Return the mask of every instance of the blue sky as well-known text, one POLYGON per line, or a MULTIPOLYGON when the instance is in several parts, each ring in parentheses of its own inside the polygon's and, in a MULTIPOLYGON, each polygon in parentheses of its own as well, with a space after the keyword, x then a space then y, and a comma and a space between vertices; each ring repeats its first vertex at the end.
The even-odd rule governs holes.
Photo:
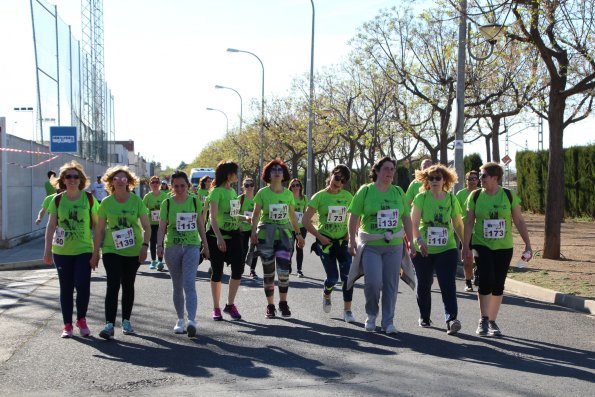
MULTIPOLYGON (((206 111, 206 107, 216 108, 228 113, 230 128, 237 127, 239 120, 239 101, 237 95, 228 90, 215 90, 214 85, 218 84, 234 88, 242 95, 244 102, 244 119, 251 120, 255 114, 249 107, 252 100, 260 101, 261 69, 257 60, 250 55, 226 53, 226 48, 232 47, 253 52, 261 58, 265 68, 265 95, 285 95, 294 77, 308 73, 310 61, 311 6, 308 0, 150 0, 104 0, 105 50, 105 66, 106 78, 115 98, 116 140, 135 140, 135 150, 146 158, 176 167, 181 161, 190 162, 209 141, 225 135, 225 118, 219 113, 206 111)), ((316 11, 315 56, 315 69, 338 63, 349 53, 348 40, 354 36, 361 25, 375 16, 380 9, 400 5, 401 1, 375 0, 315 0, 316 11)), ((57 5, 61 20, 71 25, 75 36, 80 38, 80 0, 48 0, 57 5)), ((529 149, 537 148, 536 129, 511 138, 511 153, 529 141, 529 149)), ((9 132, 26 136, 27 114, 12 114, 18 123, 9 124, 9 132)), ((0 111, 32 102, 23 94, 12 97, 8 105, 0 106, 0 111)), ((584 135, 571 130, 566 133, 565 145, 584 143, 584 135)), ((3 22, 16 30, 31 20, 27 14, 3 22)), ((26 3, 27 12, 29 0, 2 0, 2 7, 26 3)), ((465 147, 465 152, 484 151, 483 142, 465 147)), ((20 49, 27 52, 24 58, 31 57, 32 49, 20 49)), ((500 151, 504 152, 503 137, 500 151)), ((594 130, 592 121, 588 130, 594 130)))

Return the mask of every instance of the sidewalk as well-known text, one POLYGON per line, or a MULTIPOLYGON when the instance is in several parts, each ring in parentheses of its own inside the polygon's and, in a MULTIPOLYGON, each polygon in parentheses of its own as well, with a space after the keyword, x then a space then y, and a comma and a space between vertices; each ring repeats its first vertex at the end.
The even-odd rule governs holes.
MULTIPOLYGON (((506 281, 506 291, 510 293, 539 301, 558 305, 589 314, 595 315, 595 300, 591 300, 575 296, 562 293, 508 278, 506 281)), ((43 263, 44 237, 41 237, 9 249, 0 249, 0 271, 5 270, 17 270, 31 268, 44 268, 48 266, 43 263)), ((459 267, 457 273, 461 278, 463 275, 462 267, 459 267)))

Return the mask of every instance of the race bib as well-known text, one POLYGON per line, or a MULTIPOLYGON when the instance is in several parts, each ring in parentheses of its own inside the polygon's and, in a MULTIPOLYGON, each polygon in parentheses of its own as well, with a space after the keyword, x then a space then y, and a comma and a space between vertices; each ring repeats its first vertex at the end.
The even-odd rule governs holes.
POLYGON ((448 229, 443 227, 428 227, 427 232, 427 238, 426 238, 428 246, 446 246, 448 239, 448 229))
POLYGON ((269 207, 269 219, 271 220, 278 221, 288 219, 288 205, 286 204, 270 204, 269 207))
POLYGON ((131 247, 135 245, 135 238, 134 233, 132 227, 112 232, 112 236, 115 248, 119 250, 131 247))
POLYGON ((193 231, 197 230, 197 213, 176 213, 176 230, 179 232, 193 231))
POLYGON ((328 206, 327 223, 335 223, 333 224, 341 223, 345 223, 347 219, 347 208, 344 206, 328 206))
POLYGON ((489 220, 484 220, 483 227, 483 232, 484 238, 489 239, 501 239, 505 237, 505 227, 506 223, 504 219, 491 219, 489 220))
POLYGON ((160 211, 158 210, 155 210, 151 211, 151 220, 154 222, 159 222, 160 220, 160 211))
POLYGON ((240 200, 234 199, 235 200, 230 200, 230 216, 235 217, 239 216, 240 212, 240 200))
POLYGON ((296 210, 295 214, 297 222, 298 223, 302 223, 303 217, 304 214, 301 212, 297 212, 296 210))
POLYGON ((398 223, 399 215, 399 209, 389 209, 387 210, 381 210, 377 212, 377 227, 380 229, 389 229, 396 228, 398 223))
POLYGON ((56 227, 54 235, 52 245, 57 246, 63 247, 64 246, 65 234, 65 230, 60 227, 56 227))

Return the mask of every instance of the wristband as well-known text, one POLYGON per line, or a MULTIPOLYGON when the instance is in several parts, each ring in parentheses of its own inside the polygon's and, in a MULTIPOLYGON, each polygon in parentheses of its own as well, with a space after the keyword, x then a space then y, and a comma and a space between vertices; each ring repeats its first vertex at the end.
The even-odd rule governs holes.
POLYGON ((419 245, 420 241, 423 241, 423 238, 420 236, 419 235, 416 239, 416 241, 419 245))

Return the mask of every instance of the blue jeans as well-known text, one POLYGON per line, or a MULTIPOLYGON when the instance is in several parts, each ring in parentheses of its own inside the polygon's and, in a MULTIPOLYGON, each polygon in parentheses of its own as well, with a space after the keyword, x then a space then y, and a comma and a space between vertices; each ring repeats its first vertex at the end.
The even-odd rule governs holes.
POLYGON ((353 288, 349 289, 346 288, 348 275, 352 262, 352 258, 348 251, 348 245, 347 240, 332 240, 331 246, 322 246, 317 239, 318 250, 324 268, 326 273, 326 278, 324 282, 324 294, 330 295, 340 276, 342 286, 343 298, 344 302, 352 302, 353 288))
POLYGON ((434 270, 435 271, 441 292, 444 307, 445 319, 447 322, 457 318, 458 311, 455 280, 457 263, 457 248, 434 254, 430 254, 426 257, 422 257, 419 252, 412 260, 415 268, 417 281, 416 294, 417 301, 422 319, 430 319, 431 309, 431 289, 433 281, 434 270))
POLYGON ((85 253, 77 255, 65 255, 53 254, 53 259, 58 273, 60 286, 60 300, 63 319, 63 324, 72 324, 73 304, 73 298, 74 288, 77 292, 76 300, 77 314, 77 320, 81 318, 85 318, 90 297, 90 288, 91 270, 90 263, 91 253, 85 253))

